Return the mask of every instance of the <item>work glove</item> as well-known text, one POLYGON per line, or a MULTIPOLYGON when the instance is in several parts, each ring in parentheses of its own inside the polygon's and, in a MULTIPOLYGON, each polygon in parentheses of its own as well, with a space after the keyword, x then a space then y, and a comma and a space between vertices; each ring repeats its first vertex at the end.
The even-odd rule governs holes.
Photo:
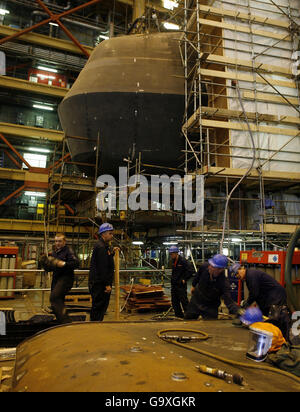
POLYGON ((46 254, 42 254, 40 257, 39 262, 41 266, 45 271, 50 272, 59 267, 63 267, 64 262, 51 256, 47 256, 46 254))
POLYGON ((245 309, 244 309, 240 307, 237 312, 237 314, 239 317, 245 314, 245 309))

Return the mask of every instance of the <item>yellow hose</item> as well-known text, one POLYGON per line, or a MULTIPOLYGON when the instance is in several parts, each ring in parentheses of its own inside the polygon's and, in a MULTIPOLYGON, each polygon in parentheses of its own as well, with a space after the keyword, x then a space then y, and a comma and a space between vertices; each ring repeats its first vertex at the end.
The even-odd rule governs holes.
POLYGON ((288 372, 278 369, 263 365, 251 364, 235 361, 219 356, 203 350, 195 348, 191 346, 178 342, 175 340, 168 340, 163 338, 162 334, 172 332, 188 332, 202 335, 199 340, 205 340, 209 338, 209 336, 206 332, 190 329, 165 329, 157 331, 157 336, 161 339, 163 339, 171 343, 184 348, 201 354, 215 359, 228 364, 235 366, 248 368, 262 370, 276 373, 287 377, 295 381, 300 385, 300 378, 288 372))

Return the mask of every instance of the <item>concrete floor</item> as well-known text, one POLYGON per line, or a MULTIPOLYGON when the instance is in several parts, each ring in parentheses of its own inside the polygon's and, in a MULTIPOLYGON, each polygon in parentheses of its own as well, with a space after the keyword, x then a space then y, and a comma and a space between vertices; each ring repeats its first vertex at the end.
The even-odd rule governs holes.
MULTIPOLYGON (((275 373, 251 369, 234 367, 225 363, 180 347, 174 346, 157 338, 157 331, 164 328, 173 329, 186 329, 200 330, 209 334, 210 340, 190 344, 205 351, 240 362, 247 362, 253 365, 253 361, 246 360, 245 354, 247 350, 249 331, 244 328, 235 328, 224 314, 223 320, 211 321, 200 320, 187 322, 175 318, 171 321, 155 320, 156 312, 136 313, 128 313, 124 311, 119 314, 119 322, 116 322, 115 305, 115 297, 112 293, 110 304, 104 320, 101 324, 90 322, 88 313, 85 322, 80 324, 76 323, 69 326, 61 326, 42 333, 32 341, 42 349, 38 350, 45 359, 51 360, 52 354, 57 352, 53 346, 53 353, 42 353, 45 347, 51 349, 51 334, 55 329, 60 334, 62 329, 66 331, 63 336, 76 330, 75 336, 80 335, 86 328, 90 328, 90 332, 85 337, 85 348, 94 348, 96 340, 98 346, 101 341, 101 351, 116 353, 103 382, 99 376, 96 386, 94 381, 93 389, 98 387, 100 392, 109 392, 115 390, 121 392, 149 391, 214 392, 220 391, 227 392, 247 392, 300 391, 300 386, 292 380, 275 373), (246 385, 229 384, 217 378, 201 374, 195 369, 195 365, 200 363, 213 367, 217 367, 231 373, 240 373, 245 377, 246 385), (135 346, 138 341, 141 346, 155 342, 157 350, 150 352, 150 347, 145 347, 145 352, 151 355, 144 359, 140 358, 139 362, 129 367, 128 361, 123 360, 129 346, 135 346), (190 377, 188 385, 169 382, 171 386, 166 383, 158 386, 153 384, 158 378, 157 372, 162 368, 161 373, 168 374, 178 368, 190 377), (144 386, 129 385, 130 379, 124 380, 120 376, 133 376, 145 373, 145 366, 147 362, 151 364, 147 379, 142 379, 137 376, 136 382, 144 382, 144 386), (112 381, 107 379, 115 369, 117 373, 114 378, 118 385, 109 386, 112 381), (50 341, 38 343, 38 339, 47 339, 48 333, 50 341), (119 371, 120 364, 127 366, 119 371), (95 337, 100 330, 99 341, 95 337), (157 359, 158 347, 161 357, 157 359), (86 339, 92 337, 91 343, 86 339), (177 354, 174 359, 173 353, 177 354)), ((48 313, 43 309, 49 307, 49 292, 29 292, 25 294, 17 294, 14 300, 0 300, 0 308, 14 308, 16 321, 29 319, 34 315, 48 313)), ((5 369, 2 374, 7 376, 2 382, 0 390, 9 392, 12 388, 12 379, 13 371, 5 369)), ((72 383, 73 391, 87 391, 85 376, 72 383)), ((4 359, 0 357, 0 368, 14 368, 15 360, 4 359)), ((80 359, 80 353, 72 354, 74 348, 70 348, 70 353, 64 353, 66 357, 80 359)), ((69 390, 67 383, 69 378, 61 375, 62 381, 66 382, 65 391, 69 390)), ((63 338, 54 337, 55 346, 59 341, 63 346, 63 338)), ((64 372, 56 364, 56 371, 57 375, 64 372)), ((81 374, 87 365, 82 364, 80 368, 81 374)), ((170 295, 170 288, 165 288, 166 295, 170 295)), ((45 374, 49 377, 49 373, 45 369, 45 374)), ((42 359, 35 359, 39 364, 42 359)), ((86 373, 93 372, 88 369, 86 373)), ((47 390, 52 387, 47 385, 47 390)))

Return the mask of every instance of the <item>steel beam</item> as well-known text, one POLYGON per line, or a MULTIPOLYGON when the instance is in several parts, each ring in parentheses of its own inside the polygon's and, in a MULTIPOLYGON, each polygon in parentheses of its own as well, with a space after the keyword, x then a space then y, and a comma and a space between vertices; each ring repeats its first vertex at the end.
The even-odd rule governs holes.
MULTIPOLYGON (((67 40, 59 39, 40 34, 34 33, 28 32, 30 33, 23 34, 21 40, 27 42, 31 44, 35 44, 49 48, 49 47, 55 49, 61 50, 65 52, 68 52, 76 54, 82 54, 80 50, 71 42, 67 40)), ((0 25, 0 35, 8 37, 21 32, 21 30, 13 28, 6 26, 0 25)), ((93 48, 89 46, 84 46, 84 47, 90 54, 93 50, 93 48)), ((20 36, 15 36, 18 37, 20 36)))
POLYGON ((57 15, 53 14, 43 3, 41 0, 37 0, 38 4, 51 16, 49 18, 38 23, 32 26, 28 27, 2 39, 0 39, 0 45, 8 41, 12 40, 25 34, 30 32, 35 29, 51 22, 54 22, 60 25, 60 26, 66 33, 72 40, 81 51, 84 54, 89 58, 89 54, 73 36, 69 36, 71 34, 62 24, 59 19, 89 6, 97 3, 102 0, 92 0, 86 3, 80 5, 72 9, 66 11, 57 15))
MULTIPOLYGON (((12 231, 19 232, 23 231, 28 233, 29 232, 37 232, 44 233, 45 228, 44 227, 44 222, 42 221, 25 220, 5 219, 0 219, 0 231, 12 231)), ((88 234, 87 230, 82 226, 77 227, 73 225, 59 225, 57 230, 56 224, 50 224, 49 231, 54 233, 58 232, 69 233, 77 233, 88 234)))
POLYGON ((28 138, 33 139, 37 139, 45 141, 62 142, 64 135, 63 131, 33 127, 13 124, 9 123, 0 122, 0 133, 12 136, 28 138))
MULTIPOLYGON (((55 14, 52 13, 44 3, 40 0, 36 0, 37 2, 42 8, 50 17, 52 22, 56 22, 59 26, 72 41, 82 52, 88 59, 90 55, 79 42, 72 34, 64 25, 55 14)), ((82 6, 82 5, 72 9, 72 12, 74 12, 83 7, 82 6)), ((89 2, 91 4, 97 3, 102 0, 91 0, 93 1, 89 2)))
POLYGON ((1 206, 7 202, 9 200, 21 192, 26 188, 26 185, 25 184, 23 185, 13 192, 11 193, 6 197, 0 201, 0 206, 1 206))
POLYGON ((26 92, 52 96, 60 98, 64 98, 69 89, 55 86, 50 86, 43 84, 39 83, 35 83, 27 80, 15 78, 7 76, 0 76, 0 87, 4 87, 12 89, 19 90, 26 92))

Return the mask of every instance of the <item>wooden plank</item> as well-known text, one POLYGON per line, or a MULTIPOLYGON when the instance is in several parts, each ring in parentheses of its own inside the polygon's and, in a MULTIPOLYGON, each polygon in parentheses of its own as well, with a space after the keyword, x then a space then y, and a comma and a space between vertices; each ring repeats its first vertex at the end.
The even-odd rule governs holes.
MULTIPOLYGON (((238 59, 214 54, 210 54, 205 61, 207 63, 216 63, 226 65, 230 65, 234 66, 238 68, 244 68, 248 69, 253 70, 253 62, 251 61, 238 59)), ((287 77, 293 77, 293 73, 290 69, 281 66, 277 66, 255 62, 254 67, 257 70, 261 72, 267 72, 271 74, 278 74, 283 75, 287 77)), ((200 57, 201 59, 205 53, 200 53, 200 57)))
MULTIPOLYGON (((247 132, 248 131, 248 127, 246 123, 240 123, 219 121, 215 120, 201 119, 201 125, 205 127, 214 128, 218 128, 234 130, 239 130, 247 132)), ((300 135, 300 131, 291 129, 283 129, 278 127, 264 126, 258 126, 255 124, 249 124, 251 130, 255 132, 275 134, 283 135, 288 136, 295 136, 300 135)))
POLYGON ((222 8, 218 8, 204 5, 199 5, 200 11, 204 12, 209 15, 213 14, 222 17, 231 17, 235 19, 245 20, 254 23, 260 23, 264 25, 277 26, 285 29, 289 29, 290 25, 289 21, 287 22, 279 20, 271 19, 267 17, 257 16, 252 14, 248 14, 222 8))
POLYGON ((213 20, 203 19, 199 19, 199 24, 204 26, 217 27, 224 29, 235 31, 248 34, 251 34, 264 37, 271 38, 277 40, 287 41, 291 41, 291 37, 288 33, 283 35, 283 34, 276 33, 271 31, 259 30, 253 30, 249 27, 242 26, 230 24, 228 23, 220 22, 213 20))
MULTIPOLYGON (((233 168, 211 167, 206 166, 198 170, 199 174, 208 174, 211 176, 222 177, 222 178, 226 177, 230 177, 239 178, 246 173, 247 169, 238 168, 233 168)), ((266 171, 261 171, 263 179, 270 181, 275 181, 300 182, 300 172, 295 172, 273 171, 266 171)), ((259 172, 254 168, 250 173, 249 177, 252 178, 258 179, 260 176, 259 172)))
MULTIPOLYGON (((242 111, 220 108, 206 107, 202 106, 201 111, 201 115, 203 119, 208 117, 215 118, 222 118, 231 119, 229 118, 238 119, 244 119, 244 114, 242 111)), ((246 112, 248 119, 251 120, 265 121, 277 123, 290 124, 300 125, 300 117, 285 116, 283 115, 279 116, 267 114, 263 114, 254 112, 246 112)), ((200 111, 198 108, 197 111, 189 118, 187 122, 183 127, 188 128, 199 127, 199 115, 200 111)))
MULTIPOLYGON (((264 228, 264 232, 271 233, 294 233, 299 227, 299 225, 295 225, 291 224, 292 225, 282 224, 264 224, 263 226, 264 228)), ((260 225, 260 229, 261 227, 262 225, 260 225)))
MULTIPOLYGON (((248 92, 244 92, 242 96, 246 99, 253 100, 264 101, 272 103, 277 103, 288 104, 286 100, 281 96, 280 95, 276 95, 268 94, 260 92, 255 93, 255 92, 250 91, 248 92)), ((295 105, 299 105, 299 100, 298 98, 290 97, 286 97, 286 98, 291 104, 295 105)))
MULTIPOLYGON (((250 82, 254 82, 262 84, 269 84, 265 80, 258 76, 234 72, 214 70, 204 69, 200 69, 200 75, 205 76, 217 78, 221 78, 231 80, 236 80, 250 82)), ((276 80, 269 78, 266 75, 266 80, 271 84, 275 86, 280 86, 295 89, 297 89, 297 85, 294 81, 290 81, 276 80)))

